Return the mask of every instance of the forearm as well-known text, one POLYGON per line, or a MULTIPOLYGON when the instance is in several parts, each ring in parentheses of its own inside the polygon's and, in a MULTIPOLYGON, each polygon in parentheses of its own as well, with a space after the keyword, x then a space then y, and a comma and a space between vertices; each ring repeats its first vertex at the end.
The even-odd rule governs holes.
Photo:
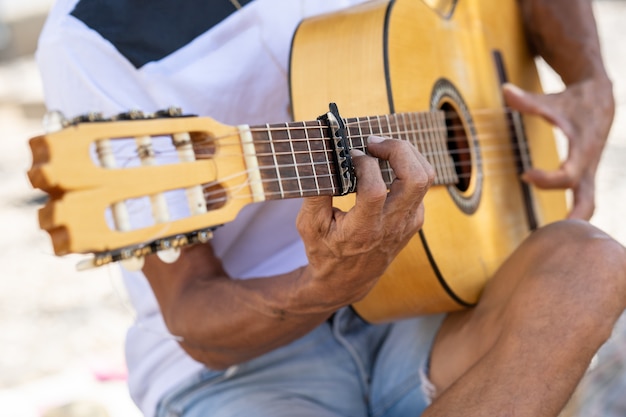
POLYGON ((309 287, 303 282, 301 269, 282 275, 265 278, 243 280, 233 279, 227 276, 209 246, 198 245, 187 249, 175 264, 164 264, 155 257, 148 258, 144 270, 158 301, 165 321, 170 332, 180 338, 180 345, 190 356, 213 369, 220 369, 249 360, 288 343, 304 335, 326 320, 338 306, 314 303, 313 295, 306 295, 309 287))
POLYGON ((605 80, 608 84, 608 77, 602 59, 600 44, 590 0, 519 0, 526 29, 531 46, 537 54, 543 57, 546 61, 562 78, 566 85, 589 79, 605 80))

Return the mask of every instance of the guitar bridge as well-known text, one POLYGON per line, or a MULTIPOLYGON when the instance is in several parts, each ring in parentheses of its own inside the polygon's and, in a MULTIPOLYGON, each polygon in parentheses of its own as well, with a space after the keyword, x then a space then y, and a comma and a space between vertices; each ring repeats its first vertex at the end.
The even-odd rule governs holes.
POLYGON ((338 111, 336 103, 329 103, 329 112, 324 115, 318 117, 319 120, 327 123, 331 140, 336 176, 339 187, 339 195, 343 196, 356 190, 356 177, 351 157, 349 152, 350 148, 347 140, 346 129, 345 125, 338 111))

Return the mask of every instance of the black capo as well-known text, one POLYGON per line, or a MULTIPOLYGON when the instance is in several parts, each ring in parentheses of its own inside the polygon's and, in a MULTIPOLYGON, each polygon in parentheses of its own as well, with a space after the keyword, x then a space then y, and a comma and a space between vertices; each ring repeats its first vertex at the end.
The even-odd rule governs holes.
POLYGON ((346 129, 345 125, 338 111, 338 106, 334 103, 329 103, 329 112, 318 117, 318 120, 325 122, 328 127, 333 149, 333 158, 336 170, 336 175, 340 188, 339 195, 344 195, 356 191, 356 176, 354 172, 354 168, 350 154, 350 148, 347 140, 346 129))

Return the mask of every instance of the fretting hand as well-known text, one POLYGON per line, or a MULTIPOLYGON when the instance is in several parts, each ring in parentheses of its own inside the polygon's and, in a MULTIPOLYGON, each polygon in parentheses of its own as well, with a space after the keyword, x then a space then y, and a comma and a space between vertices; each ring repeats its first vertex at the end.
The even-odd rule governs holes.
POLYGON ((408 141, 370 137, 368 141, 368 156, 357 150, 352 151, 358 182, 355 205, 347 213, 332 207, 332 197, 325 196, 305 198, 298 220, 298 228, 306 247, 309 264, 303 276, 316 290, 317 296, 316 304, 322 303, 328 308, 337 308, 354 302, 365 296, 397 254, 422 226, 424 217, 423 198, 434 178, 434 170, 425 158, 408 141), (388 193, 376 158, 388 160, 396 176, 388 193))

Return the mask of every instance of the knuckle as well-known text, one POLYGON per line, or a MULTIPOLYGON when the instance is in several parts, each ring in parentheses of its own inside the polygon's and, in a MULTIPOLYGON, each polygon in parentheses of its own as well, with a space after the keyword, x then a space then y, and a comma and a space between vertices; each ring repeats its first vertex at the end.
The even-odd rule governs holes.
POLYGON ((366 203, 375 206, 382 206, 385 202, 387 198, 388 194, 386 187, 382 186, 383 187, 378 187, 362 194, 365 198, 364 199, 366 203))
POLYGON ((414 189, 418 191, 424 191, 428 189, 432 184, 434 180, 434 171, 427 169, 416 169, 412 177, 412 184, 414 189))

